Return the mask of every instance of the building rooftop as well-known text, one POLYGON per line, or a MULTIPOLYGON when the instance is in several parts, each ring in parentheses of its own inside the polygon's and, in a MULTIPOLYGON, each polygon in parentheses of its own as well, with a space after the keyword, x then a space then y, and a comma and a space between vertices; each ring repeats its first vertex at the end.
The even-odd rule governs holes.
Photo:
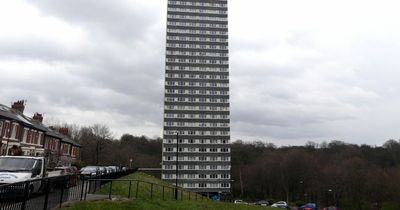
POLYGON ((39 121, 26 116, 20 111, 17 110, 9 107, 2 104, 0 104, 0 120, 1 118, 5 119, 20 123, 21 124, 27 127, 36 129, 42 131, 47 135, 56 138, 60 139, 64 142, 72 144, 72 145, 81 147, 81 145, 76 142, 66 135, 62 134, 59 132, 48 127, 41 122, 39 121))

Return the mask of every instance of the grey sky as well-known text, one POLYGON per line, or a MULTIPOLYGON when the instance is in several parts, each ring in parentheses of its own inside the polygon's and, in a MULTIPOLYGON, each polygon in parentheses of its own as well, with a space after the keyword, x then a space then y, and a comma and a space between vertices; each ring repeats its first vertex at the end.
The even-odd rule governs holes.
MULTIPOLYGON (((303 1, 289 0, 270 1, 262 0, 230 0, 229 4, 232 140, 261 140, 283 145, 301 144, 310 140, 318 142, 337 139, 355 143, 381 144, 388 138, 400 138, 400 85, 398 81, 400 62, 400 15, 397 11, 400 5, 397 1, 340 0, 332 1, 308 0, 303 1)), ((84 125, 99 123, 108 124, 117 136, 124 133, 154 137, 162 135, 162 114, 165 38, 166 0, 128 0, 112 1, 100 0, 70 1, 35 0, 8 0, 0 2, 0 103, 8 105, 13 101, 25 98, 28 102, 27 113, 44 112, 46 118, 84 125)))

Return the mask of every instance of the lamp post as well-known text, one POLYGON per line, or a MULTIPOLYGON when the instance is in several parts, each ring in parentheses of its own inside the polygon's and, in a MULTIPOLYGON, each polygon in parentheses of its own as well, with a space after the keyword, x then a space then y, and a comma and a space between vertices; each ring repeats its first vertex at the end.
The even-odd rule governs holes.
POLYGON ((177 131, 176 138, 176 142, 177 140, 176 145, 176 181, 175 179, 176 183, 174 184, 176 184, 175 193, 175 200, 178 200, 178 160, 179 152, 178 154, 179 146, 179 134, 177 131))
POLYGON ((4 129, 4 133, 5 134, 1 135, 3 132, 3 128, 2 127, 6 124, 2 121, 0 121, 1 130, 0 134, 1 136, 0 141, 0 155, 3 155, 3 140, 7 132, 7 128, 4 129))
POLYGON ((302 180, 299 182, 301 186, 301 197, 304 203, 306 202, 305 199, 305 192, 304 181, 302 180))
POLYGON ((328 193, 327 202, 328 207, 330 204, 330 198, 332 193, 332 189, 328 189, 328 193))
POLYGON ((11 130, 10 129, 12 124, 11 123, 13 122, 10 122, 9 126, 7 126, 6 132, 5 134, 7 137, 5 152, 4 156, 5 155, 8 155, 8 147, 11 133, 10 132, 11 130))

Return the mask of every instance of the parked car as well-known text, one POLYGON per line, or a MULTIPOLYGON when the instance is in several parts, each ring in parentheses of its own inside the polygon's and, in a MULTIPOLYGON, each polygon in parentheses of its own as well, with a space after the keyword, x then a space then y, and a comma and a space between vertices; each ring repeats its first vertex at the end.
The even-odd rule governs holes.
POLYGON ((300 210, 318 210, 316 204, 314 203, 308 203, 300 207, 300 210))
POLYGON ((113 172, 117 172, 121 171, 119 167, 117 166, 108 166, 110 167, 115 171, 113 172))
POLYGON ((108 173, 113 173, 117 172, 115 166, 109 166, 105 167, 107 168, 108 173))
POLYGON ((75 166, 71 166, 71 168, 74 174, 79 175, 80 174, 80 170, 75 166))
POLYGON ((107 170, 107 168, 103 166, 100 166, 99 169, 100 174, 103 175, 108 173, 107 170))
POLYGON ((244 200, 235 200, 234 203, 237 204, 247 204, 249 203, 242 201, 244 200))
POLYGON ((81 169, 81 174, 85 176, 86 177, 96 176, 100 174, 99 167, 95 166, 88 166, 81 169))
POLYGON ((262 200, 258 201, 254 203, 255 205, 268 206, 269 204, 269 202, 265 200, 262 200))
MULTIPOLYGON (((63 176, 68 175, 68 179, 65 185, 65 187, 75 186, 77 185, 78 175, 78 174, 75 168, 67 166, 63 166, 65 167, 57 167, 52 171, 48 173, 52 175, 53 176, 63 176)), ((59 184, 63 183, 61 182, 61 180, 59 184)), ((60 186, 61 188, 61 185, 60 186)))
POLYGON ((287 209, 289 208, 288 204, 284 201, 279 201, 271 205, 271 207, 276 208, 282 208, 287 209))

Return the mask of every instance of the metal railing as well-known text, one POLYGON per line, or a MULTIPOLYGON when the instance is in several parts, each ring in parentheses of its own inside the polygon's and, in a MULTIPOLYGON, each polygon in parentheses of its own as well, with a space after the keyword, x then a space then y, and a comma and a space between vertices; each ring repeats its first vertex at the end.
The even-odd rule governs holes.
MULTIPOLYGON (((137 199, 141 198, 150 199, 173 200, 208 200, 208 196, 186 190, 179 187, 172 186, 134 179, 88 179, 88 188, 86 192, 89 194, 96 194, 107 195, 110 200, 114 197, 118 197, 133 198, 137 199)), ((86 200, 86 194, 84 198, 86 200)))
POLYGON ((91 177, 86 177, 82 175, 68 175, 64 176, 50 177, 27 181, 10 184, 0 185, 0 210, 44 210, 53 209, 59 207, 66 202, 83 200, 88 192, 89 188, 88 180, 92 178, 113 180, 132 173, 137 169, 128 170, 91 177))

